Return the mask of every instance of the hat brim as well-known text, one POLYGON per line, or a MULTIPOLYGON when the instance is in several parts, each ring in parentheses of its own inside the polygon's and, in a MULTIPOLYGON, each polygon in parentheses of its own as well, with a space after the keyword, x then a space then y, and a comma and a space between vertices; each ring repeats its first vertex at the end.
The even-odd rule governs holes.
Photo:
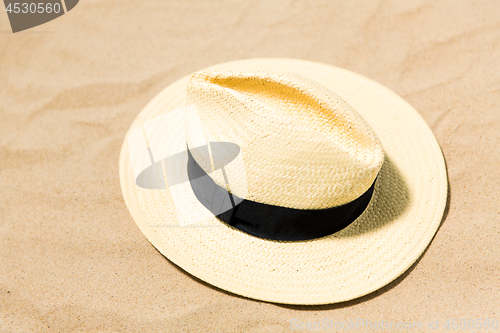
MULTIPOLYGON (((391 90, 365 77, 337 67, 302 60, 284 59, 248 59, 211 66, 212 70, 285 72, 300 74, 330 89, 355 108, 375 131, 381 142, 386 156, 370 204, 358 219, 346 228, 330 236, 306 241, 273 241, 252 236, 225 224, 213 216, 205 215, 200 219, 201 204, 186 200, 184 205, 173 197, 167 182, 165 190, 151 190, 137 186, 130 161, 128 135, 147 121, 185 106, 187 76, 173 83, 159 94, 142 110, 133 123, 123 144, 120 157, 120 181, 126 204, 139 228, 153 245, 171 261, 196 277, 222 289, 254 299, 287 304, 326 304, 346 301, 366 295, 388 284, 406 271, 422 254, 433 238, 440 224, 447 201, 447 177, 444 159, 437 141, 431 130, 415 109, 391 90), (194 224, 185 224, 181 216, 198 221, 194 224)), ((179 132, 185 125, 172 120, 162 131, 161 139, 164 145, 179 145, 179 132)))

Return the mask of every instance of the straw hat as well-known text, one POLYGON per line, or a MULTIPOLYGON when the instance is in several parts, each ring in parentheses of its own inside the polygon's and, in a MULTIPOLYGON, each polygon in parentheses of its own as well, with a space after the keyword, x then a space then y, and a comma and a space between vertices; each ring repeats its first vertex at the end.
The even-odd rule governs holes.
POLYGON ((152 244, 171 261, 193 275, 215 286, 246 297, 272 302, 294 304, 326 304, 354 299, 379 289, 399 276, 417 260, 431 241, 441 222, 447 199, 447 176, 442 152, 430 128, 410 105, 390 90, 360 75, 329 65, 290 59, 251 59, 216 65, 176 81, 154 98, 135 119, 125 138, 120 157, 120 181, 126 204, 138 226, 152 244))

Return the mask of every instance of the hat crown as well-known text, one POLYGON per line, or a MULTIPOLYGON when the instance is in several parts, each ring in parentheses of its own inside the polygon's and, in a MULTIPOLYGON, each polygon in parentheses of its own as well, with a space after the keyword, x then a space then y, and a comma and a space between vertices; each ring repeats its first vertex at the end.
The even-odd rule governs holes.
POLYGON ((373 183, 383 163, 384 155, 380 141, 365 120, 348 104, 327 88, 296 74, 251 72, 218 72, 206 70, 193 74, 187 88, 187 103, 195 113, 186 117, 186 134, 189 146, 195 146, 201 136, 205 142, 230 142, 238 145, 244 167, 233 171, 230 185, 222 174, 212 173, 211 177, 218 185, 226 188, 237 196, 262 203, 300 209, 323 209, 342 205, 351 202, 367 191, 373 183))

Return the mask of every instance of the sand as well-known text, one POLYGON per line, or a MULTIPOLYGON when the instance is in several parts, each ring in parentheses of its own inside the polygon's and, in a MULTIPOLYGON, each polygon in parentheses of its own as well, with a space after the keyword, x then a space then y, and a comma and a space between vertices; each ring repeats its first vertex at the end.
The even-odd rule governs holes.
POLYGON ((428 325, 437 321, 442 332, 447 319, 500 319, 500 214, 499 207, 500 177, 500 3, 496 1, 316 1, 314 5, 301 1, 107 1, 85 0, 63 17, 22 33, 12 34, 5 11, 0 9, 0 332, 208 332, 297 332, 299 326, 320 321, 333 332, 335 323, 358 322, 350 331, 369 332, 368 322, 395 326, 400 322, 410 331, 428 331, 428 325), (450 201, 441 226, 427 251, 407 273, 377 292, 350 302, 323 306, 285 306, 246 299, 214 288, 183 272, 154 249, 138 229, 127 210, 120 189, 118 171, 119 151, 128 127, 139 112, 160 90, 184 75, 216 63, 252 57, 288 57, 318 61, 342 67, 374 79, 401 95, 420 112, 439 140, 449 169, 450 201))

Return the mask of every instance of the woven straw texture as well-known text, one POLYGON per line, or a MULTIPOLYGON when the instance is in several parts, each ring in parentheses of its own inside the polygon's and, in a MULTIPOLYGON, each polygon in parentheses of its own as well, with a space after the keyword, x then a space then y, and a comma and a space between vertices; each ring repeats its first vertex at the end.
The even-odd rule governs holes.
MULTIPOLYGON (((207 89, 234 89, 236 82, 204 73, 189 84, 189 75, 169 86, 150 102, 134 121, 123 144, 120 159, 120 180, 127 207, 141 230, 155 247, 175 264, 208 283, 240 295, 267 301, 294 304, 322 304, 340 302, 363 296, 384 286, 399 276, 415 262, 431 241, 441 221, 447 198, 447 181, 444 160, 438 144, 432 132, 416 111, 400 97, 381 85, 357 74, 328 65, 289 59, 251 59, 212 66, 209 70, 220 72, 241 72, 244 79, 258 72, 298 74, 308 79, 303 81, 290 75, 272 75, 272 85, 298 79, 297 89, 310 98, 302 88, 314 88, 315 96, 322 99, 317 103, 327 110, 333 108, 350 123, 357 123, 359 128, 355 139, 342 134, 340 125, 315 128, 321 135, 317 138, 337 138, 331 146, 320 140, 312 162, 320 165, 330 157, 320 153, 326 147, 350 156, 345 180, 352 179, 356 173, 359 187, 364 188, 378 168, 382 154, 376 150, 381 145, 385 154, 371 202, 363 214, 347 228, 330 236, 308 241, 292 242, 271 241, 253 237, 227 226, 213 217, 197 217, 198 208, 191 203, 184 204, 171 190, 148 190, 136 186, 133 168, 130 162, 128 136, 152 119, 187 106, 187 84, 195 85, 191 91, 207 89), (190 218, 198 222, 189 224, 182 220, 190 218), (354 112, 342 99, 353 107, 354 112), (348 142, 359 142, 357 146, 348 142)), ((258 188, 252 185, 263 162, 252 161, 249 142, 250 138, 240 142, 244 158, 249 158, 244 164, 248 185, 248 196, 259 196, 263 201, 305 208, 327 207, 346 200, 345 195, 316 196, 318 201, 306 200, 309 195, 287 192, 291 188, 304 186, 309 175, 304 171, 298 173, 302 178, 281 189, 269 185, 278 195, 268 194, 262 184, 268 184, 273 180, 266 176, 258 188)), ((190 94, 189 102, 197 105, 200 122, 206 126, 205 136, 213 141, 221 131, 210 130, 219 120, 202 111, 217 100, 214 96, 206 95, 206 101, 196 97, 204 94, 190 94)), ((271 96, 259 95, 259 88, 248 86, 229 102, 244 108, 244 98, 267 110, 275 110, 271 96)), ((166 145, 178 145, 179 137, 184 137, 184 122, 171 121, 167 128, 161 128, 161 140, 166 145)), ((327 124, 331 120, 318 121, 311 113, 301 114, 302 105, 294 101, 287 112, 290 118, 301 120, 300 124, 327 124)), ((329 177, 327 169, 320 169, 311 180, 319 191, 329 177)), ((269 170, 286 168, 286 158, 278 155, 269 170)), ((305 135, 301 136, 297 128, 294 139, 308 143, 305 135)), ((151 130, 145 136, 151 140, 151 130)), ((280 140, 279 133, 272 139, 280 140)))
MULTIPOLYGON (((243 179, 247 182, 248 188, 236 182, 231 183, 231 192, 247 199, 268 204, 301 209, 320 209, 343 205, 357 198, 371 186, 383 162, 383 151, 378 139, 369 126, 355 110, 330 90, 298 75, 275 73, 222 73, 206 71, 196 73, 189 83, 187 89, 187 104, 193 105, 199 117, 205 141, 232 142, 240 146, 245 167, 246 177, 234 175, 235 180, 243 179), (247 196, 241 193, 242 188, 247 196)), ((218 185, 225 186, 224 177, 213 177, 218 185)))

